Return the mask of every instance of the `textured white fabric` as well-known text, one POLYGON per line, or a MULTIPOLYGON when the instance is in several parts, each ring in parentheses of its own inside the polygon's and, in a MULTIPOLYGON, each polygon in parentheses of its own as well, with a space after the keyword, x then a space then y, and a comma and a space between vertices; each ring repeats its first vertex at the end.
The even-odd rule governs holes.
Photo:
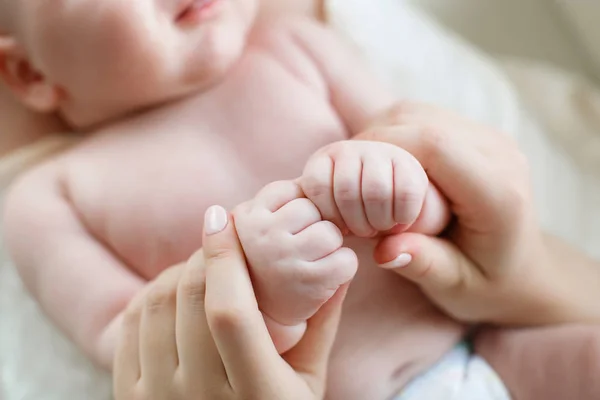
MULTIPOLYGON (((37 306, 24 289, 16 272, 6 256, 4 249, 0 247, 0 400, 60 400, 69 399, 110 400, 110 383, 107 375, 95 369, 65 337, 48 322, 37 306)), ((19 151, 0 160, 0 203, 3 203, 6 187, 20 170, 37 162, 71 144, 73 139, 65 137, 51 137, 19 151)))
POLYGON ((460 344, 432 368, 409 384, 395 400, 510 400, 510 395, 500 378, 486 361, 480 357, 471 353, 465 344, 460 344))
POLYGON ((444 29, 405 2, 397 0, 329 0, 327 12, 330 23, 352 40, 366 56, 373 68, 398 97, 423 100, 441 105, 508 132, 514 132, 518 126, 520 114, 515 95, 508 80, 487 56, 468 45, 449 31, 444 29))
POLYGON ((547 65, 518 60, 505 60, 503 64, 506 72, 518 90, 523 106, 527 108, 536 120, 536 124, 524 123, 518 138, 531 163, 539 213, 544 226, 551 231, 585 250, 595 258, 600 259, 600 92, 594 84, 581 76, 573 75, 547 65))

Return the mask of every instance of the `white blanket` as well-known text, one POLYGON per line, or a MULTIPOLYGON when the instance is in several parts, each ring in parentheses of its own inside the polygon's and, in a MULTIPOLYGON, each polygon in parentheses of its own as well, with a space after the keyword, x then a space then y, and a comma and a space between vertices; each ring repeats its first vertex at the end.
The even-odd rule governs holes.
POLYGON ((550 231, 584 248, 591 254, 600 257, 600 198, 600 161, 593 164, 591 160, 600 159, 600 149, 591 145, 599 141, 596 135, 600 133, 600 101, 592 85, 583 83, 561 73, 523 63, 498 63, 466 44, 403 1, 393 0, 376 0, 377 7, 367 0, 330 0, 330 5, 333 24, 355 42, 398 96, 424 100, 451 108, 467 116, 496 127, 516 137, 531 162, 538 212, 542 225, 550 231))
MULTIPOLYGON (((589 187, 598 187, 597 177, 589 169, 584 173, 570 160, 569 156, 558 151, 553 141, 544 136, 542 132, 522 110, 516 93, 504 72, 489 59, 468 46, 399 0, 329 0, 328 13, 331 23, 362 49, 378 73, 400 97, 421 99, 449 107, 471 117, 517 135, 532 159, 541 216, 546 226, 576 241, 584 241, 589 250, 593 250, 593 243, 599 236, 594 226, 600 226, 600 212, 593 212, 592 199, 600 200, 600 195, 596 189, 594 198, 586 199, 589 187)), ((11 265, 4 257, 0 257, 0 388, 0 398, 7 400, 59 400, 70 399, 101 400, 110 399, 110 384, 107 376, 94 368, 85 358, 48 323, 24 291, 11 265)))

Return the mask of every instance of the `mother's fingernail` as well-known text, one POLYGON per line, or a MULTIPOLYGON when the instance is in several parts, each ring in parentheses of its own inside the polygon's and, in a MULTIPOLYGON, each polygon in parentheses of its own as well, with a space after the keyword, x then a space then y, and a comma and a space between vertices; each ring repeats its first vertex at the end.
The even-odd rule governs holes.
POLYGON ((219 206, 212 206, 205 212, 204 230, 206 235, 212 235, 220 232, 224 230, 228 223, 228 216, 227 212, 223 207, 219 206))
POLYGON ((402 253, 404 254, 401 254, 395 259, 389 262, 382 264, 378 266, 384 269, 392 269, 403 268, 409 265, 412 261, 412 257, 411 255, 407 253, 402 253))

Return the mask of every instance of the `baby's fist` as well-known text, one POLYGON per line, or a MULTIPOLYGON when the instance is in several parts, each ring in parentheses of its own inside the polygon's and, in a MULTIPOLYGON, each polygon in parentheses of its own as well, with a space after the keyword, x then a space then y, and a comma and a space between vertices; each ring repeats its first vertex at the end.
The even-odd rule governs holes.
POLYGON ((351 280, 357 270, 357 259, 354 251, 343 247, 343 236, 337 227, 329 221, 323 221, 317 208, 309 199, 305 198, 299 185, 292 181, 283 181, 270 184, 260 191, 254 199, 236 208, 234 218, 240 240, 248 261, 258 301, 276 346, 281 352, 296 344, 304 332, 305 322, 311 317, 335 294, 339 287, 351 280))
POLYGON ((396 146, 385 143, 353 140, 334 143, 323 148, 310 158, 299 181, 304 193, 318 208, 323 218, 333 222, 345 233, 351 233, 360 237, 372 237, 381 232, 386 232, 394 228, 405 231, 419 219, 428 195, 429 183, 426 173, 420 164, 411 154, 396 146))

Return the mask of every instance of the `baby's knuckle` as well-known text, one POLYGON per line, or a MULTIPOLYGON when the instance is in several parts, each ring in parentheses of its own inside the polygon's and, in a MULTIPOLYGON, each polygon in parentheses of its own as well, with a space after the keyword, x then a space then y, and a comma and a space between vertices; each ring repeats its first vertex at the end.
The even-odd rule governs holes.
POLYGON ((265 188, 264 190, 277 196, 281 193, 299 194, 301 192, 301 188, 298 182, 294 180, 279 180, 281 181, 276 181, 269 184, 265 188))
POLYGON ((362 151, 364 147, 359 140, 348 141, 338 142, 331 145, 327 150, 327 156, 329 156, 334 166, 334 170, 338 166, 338 162, 342 160, 360 160, 362 151))
POLYGON ((393 129, 389 126, 385 125, 386 126, 374 126, 368 127, 365 131, 360 134, 360 140, 366 141, 377 142, 381 141, 390 140, 388 138, 394 133, 393 129))
POLYGON ((338 277, 334 280, 340 285, 349 281, 354 275, 358 267, 358 258, 355 252, 348 248, 341 248, 337 250, 336 257, 330 259, 329 262, 325 263, 319 271, 320 275, 319 274, 320 279, 324 276, 329 277, 338 277))
POLYGON ((392 190, 391 185, 381 179, 374 179, 363 183, 363 201, 370 203, 383 203, 387 201, 391 200, 392 194, 392 190))
POLYGON ((352 278, 356 272, 359 264, 358 255, 352 250, 348 248, 337 250, 342 252, 339 263, 335 267, 336 271, 341 271, 341 273, 344 277, 344 282, 352 278))
POLYGON ((351 181, 347 180, 340 180, 337 184, 335 188, 335 198, 336 202, 343 203, 353 202, 358 200, 358 192, 356 187, 351 181))
POLYGON ((238 205, 233 209, 232 214, 235 218, 244 218, 248 216, 251 212, 253 208, 253 202, 251 201, 247 201, 238 205))
POLYGON ((318 267, 314 266, 300 267, 300 266, 293 271, 293 275, 296 280, 301 283, 308 286, 312 286, 318 283, 323 281, 329 274, 329 267, 328 263, 323 263, 318 267))
MULTIPOLYGON (((318 248, 320 254, 323 255, 327 254, 331 254, 340 249, 343 245, 343 237, 336 235, 332 234, 328 234, 322 236, 318 238, 318 244, 315 244, 315 248, 318 248)), ((304 266, 299 263, 298 267, 295 269, 299 270, 304 267, 304 266)))
POLYGON ((322 236, 315 237, 315 240, 318 240, 324 242, 325 246, 330 249, 337 249, 341 247, 343 243, 344 239, 342 234, 338 227, 334 224, 332 222, 326 221, 327 226, 327 230, 325 232, 322 236))
POLYGON ((290 249, 281 242, 283 241, 279 239, 277 235, 273 235, 272 239, 264 241, 261 245, 256 247, 256 250, 260 251, 265 259, 267 259, 276 266, 277 265, 284 260, 288 259, 290 255, 290 249))
POLYGON ((406 214, 418 214, 422 208, 425 197, 425 191, 416 185, 411 185, 409 186, 404 186, 396 190, 394 197, 396 204, 396 212, 406 214))
POLYGON ((315 175, 310 174, 303 177, 302 182, 302 188, 305 195, 309 198, 320 198, 332 195, 332 187, 326 177, 315 175))
POLYGON ((398 190, 397 197, 400 202, 404 204, 421 204, 424 199, 424 193, 421 187, 416 186, 406 186, 398 190))
POLYGON ((355 146, 355 142, 345 141, 340 141, 332 143, 328 145, 324 148, 324 153, 332 157, 337 158, 341 156, 346 156, 355 154, 354 150, 355 146))

